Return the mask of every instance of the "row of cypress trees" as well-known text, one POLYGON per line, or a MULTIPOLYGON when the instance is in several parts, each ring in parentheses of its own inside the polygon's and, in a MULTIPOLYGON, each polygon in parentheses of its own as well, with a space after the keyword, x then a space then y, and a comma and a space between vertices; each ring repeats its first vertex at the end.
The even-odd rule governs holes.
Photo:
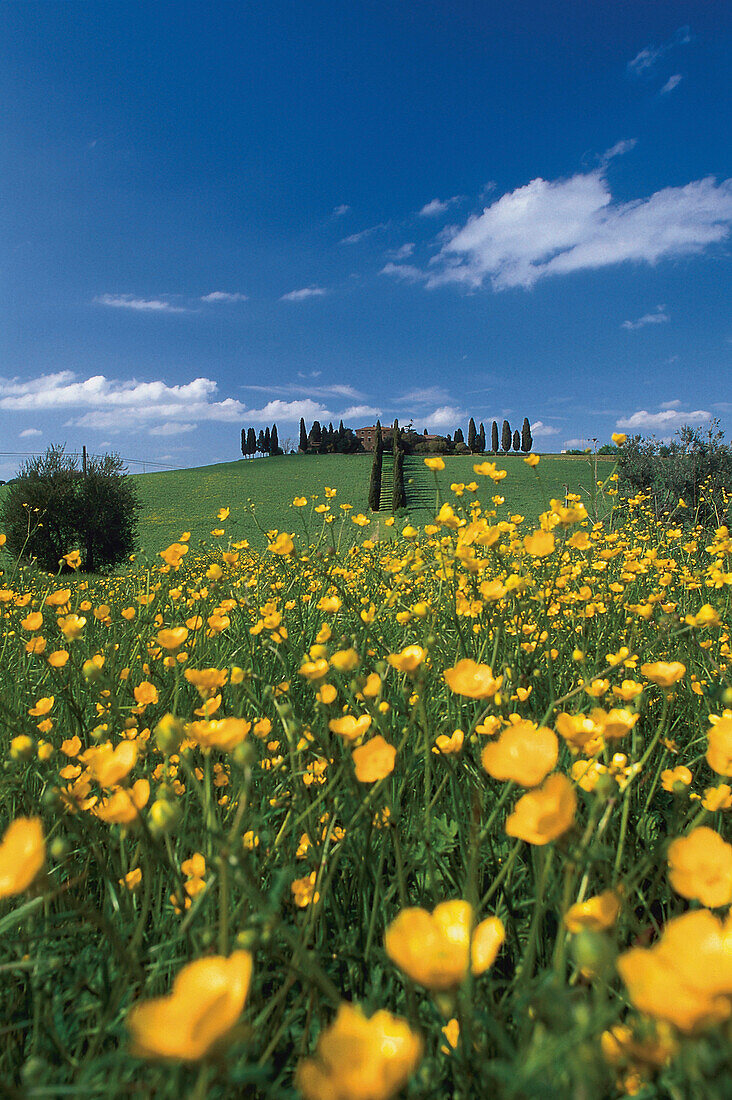
POLYGON ((258 453, 270 455, 279 455, 283 453, 279 445, 278 431, 275 423, 270 430, 269 426, 265 430, 260 430, 258 436, 253 427, 241 429, 241 449, 243 457, 252 457, 258 453))
MULTIPOLYGON (((404 449, 401 442, 398 420, 395 419, 392 430, 393 480, 392 501, 392 511, 406 507, 406 497, 403 468, 404 456, 404 449)), ((373 511, 378 511, 380 507, 383 459, 383 440, 380 422, 377 419, 375 440, 368 498, 368 507, 373 511)))
MULTIPOLYGON (((490 451, 496 455, 501 449, 505 454, 511 451, 529 453, 533 445, 533 439, 528 418, 524 418, 523 424, 520 432, 516 430, 512 431, 508 420, 504 420, 499 443, 499 431, 497 421, 492 421, 490 451)), ((480 424, 478 431, 474 420, 471 416, 468 429, 467 448, 474 453, 486 453, 486 435, 484 425, 480 424)), ((457 429, 455 436, 455 443, 465 442, 461 429, 457 429)))

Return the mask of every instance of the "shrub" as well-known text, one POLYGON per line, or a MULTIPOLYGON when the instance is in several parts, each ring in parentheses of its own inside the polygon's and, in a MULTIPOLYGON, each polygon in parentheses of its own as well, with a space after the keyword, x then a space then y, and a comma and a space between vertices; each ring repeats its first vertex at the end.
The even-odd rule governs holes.
POLYGON ((641 492, 650 494, 649 503, 657 519, 673 515, 676 522, 685 516, 692 522, 718 526, 728 521, 730 494, 732 490, 732 448, 726 444, 718 420, 713 420, 706 431, 685 426, 678 431, 677 438, 668 443, 649 437, 634 436, 625 443, 620 451, 619 463, 620 489, 629 495, 641 492))
POLYGON ((51 446, 44 456, 28 460, 11 486, 4 500, 0 522, 7 537, 8 548, 15 556, 34 561, 44 570, 56 573, 64 554, 76 549, 80 550, 84 570, 92 572, 112 567, 129 555, 134 548, 139 505, 134 484, 123 471, 122 459, 116 455, 89 458, 86 475, 80 470, 75 457, 66 455, 64 446, 51 446))

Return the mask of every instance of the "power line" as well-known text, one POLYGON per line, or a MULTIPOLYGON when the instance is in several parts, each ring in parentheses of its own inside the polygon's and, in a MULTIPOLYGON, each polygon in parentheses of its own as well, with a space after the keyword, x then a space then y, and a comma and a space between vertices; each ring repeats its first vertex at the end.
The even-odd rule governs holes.
MULTIPOLYGON (((124 463, 128 464, 130 463, 145 466, 153 466, 165 469, 175 470, 180 468, 179 467, 151 460, 141 460, 129 458, 125 458, 121 456, 124 463)), ((46 452, 0 452, 0 458, 7 457, 43 457, 46 452)), ((75 457, 82 458, 84 452, 64 452, 70 457, 75 457)), ((92 454, 87 451, 87 457, 98 458, 106 457, 104 455, 92 454)))

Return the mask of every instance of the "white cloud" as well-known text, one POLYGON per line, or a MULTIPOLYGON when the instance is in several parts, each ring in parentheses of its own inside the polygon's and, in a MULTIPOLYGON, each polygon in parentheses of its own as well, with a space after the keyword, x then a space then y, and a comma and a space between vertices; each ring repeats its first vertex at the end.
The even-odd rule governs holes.
POLYGON ((682 403, 680 400, 676 399, 667 402, 661 403, 660 408, 664 410, 673 409, 679 409, 682 403))
POLYGON ((149 434, 157 436, 169 436, 186 433, 195 430, 197 426, 195 423, 185 422, 167 421, 149 429, 149 434))
MULTIPOLYGON (((626 262, 654 264, 662 259, 698 253, 728 237, 732 223, 732 179, 718 183, 711 177, 659 191, 647 198, 623 202, 613 200, 602 167, 567 179, 549 181, 539 178, 504 195, 468 221, 443 246, 432 262, 433 270, 426 278, 429 287, 455 282, 477 289, 488 279, 495 290, 517 287, 530 288, 543 277, 596 269, 626 262)), ((406 265, 387 265, 383 272, 416 280, 418 271, 406 265)))
POLYGON ((333 216, 337 218, 341 217, 348 213, 352 208, 347 204, 340 204, 335 207, 333 211, 333 216))
POLYGON ((538 420, 531 424, 531 432, 532 436, 537 438, 546 437, 558 434, 558 429, 544 423, 540 420, 538 420))
POLYGON ((579 448, 583 448, 587 446, 589 442, 589 440, 585 438, 574 438, 563 441, 565 448, 570 448, 574 449, 579 448))
POLYGON ((617 141, 614 145, 604 152, 600 158, 601 164, 606 164, 611 160, 632 150, 637 145, 637 139, 628 139, 617 141))
POLYGON ((327 292, 324 288, 314 285, 289 292, 281 296, 280 301, 301 301, 313 297, 324 296, 327 292))
POLYGON ((697 410, 684 412, 676 408, 667 408, 655 413, 641 409, 628 417, 617 420, 616 427, 623 431, 639 434, 648 432, 661 433, 663 438, 667 438, 674 434, 676 430, 687 424, 696 425, 707 422, 712 418, 710 412, 703 410, 697 410))
POLYGON ((423 217, 435 217, 447 211, 449 207, 460 199, 460 196, 454 196, 446 200, 440 200, 436 198, 425 204, 418 212, 418 216, 423 217))
POLYGON ((424 280, 426 277, 425 273, 415 266, 407 264, 396 264, 390 261, 380 270, 380 274, 393 276, 401 279, 407 282, 418 282, 424 280))
POLYGON ((448 405, 444 405, 435 409, 432 413, 424 415, 421 419, 428 428, 433 430, 444 429, 451 432, 465 420, 468 416, 467 412, 455 406, 448 405))
POLYGON ((20 438, 27 438, 38 437, 43 434, 41 430, 33 428, 29 428, 20 432, 19 435, 20 438))
POLYGON ((201 297, 201 301, 209 303, 247 301, 248 295, 238 292, 233 292, 215 291, 201 297))
POLYGON ((658 61, 678 45, 688 45, 692 40, 688 26, 683 26, 666 42, 659 45, 650 45, 641 49, 638 53, 627 65, 628 72, 637 77, 642 77, 650 74, 658 61))
POLYGON ((358 243, 369 236, 383 229, 387 228, 387 223, 379 223, 343 238, 339 243, 348 245, 358 243))
POLYGON ((682 74, 673 74, 667 81, 661 89, 659 94, 664 95, 669 93, 675 89, 682 80, 682 74))
POLYGON ((669 321, 669 316, 665 311, 665 305, 657 305, 655 312, 648 313, 633 321, 627 320, 622 323, 621 327, 629 331, 633 331, 646 326, 664 323, 669 321))
POLYGON ((115 308, 121 308, 144 312, 164 312, 177 313, 188 312, 184 307, 175 306, 165 299, 147 299, 137 298, 129 294, 118 295, 104 294, 93 299, 98 304, 115 308))
POLYGON ((422 406, 431 404, 440 405, 438 404, 447 405, 451 402, 451 397, 448 391, 442 387, 433 386, 421 389, 417 389, 407 392, 397 399, 395 403, 400 406, 406 406, 411 409, 412 406, 422 406))
POLYGON ((353 405, 346 409, 340 416, 344 421, 348 419, 354 420, 380 417, 382 413, 382 409, 363 404, 361 405, 353 405))
POLYGON ((274 420, 297 421, 301 418, 312 420, 328 421, 340 418, 338 414, 329 409, 325 406, 310 399, 287 401, 275 399, 268 402, 263 408, 246 410, 246 419, 256 422, 265 422, 274 420))
POLYGON ((414 251, 415 245, 413 242, 407 242, 400 247, 386 253, 386 256, 391 260, 399 262, 410 257, 414 251))

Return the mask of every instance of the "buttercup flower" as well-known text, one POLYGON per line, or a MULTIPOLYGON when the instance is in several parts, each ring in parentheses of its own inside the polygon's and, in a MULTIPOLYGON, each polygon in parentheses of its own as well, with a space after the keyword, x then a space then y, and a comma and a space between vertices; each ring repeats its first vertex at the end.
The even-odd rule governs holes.
POLYGON ((500 780, 512 780, 526 787, 537 787, 557 764, 559 743, 554 732, 546 727, 537 727, 530 721, 521 721, 506 728, 497 740, 489 743, 483 750, 481 759, 484 769, 494 778, 500 780))
POLYGON ((518 800, 513 812, 508 818, 505 826, 507 834, 540 846, 548 843, 568 830, 573 823, 577 802, 575 791, 569 779, 562 774, 556 773, 549 776, 541 787, 529 792, 518 800))
POLYGON ((650 949, 634 948, 624 953, 618 960, 617 968, 627 988, 631 1001, 638 1010, 657 1019, 668 1021, 684 1032, 691 1032, 729 1018, 732 1011, 732 952, 729 947, 732 930, 732 917, 728 916, 724 924, 706 909, 688 912, 668 922, 660 940, 650 949))
POLYGON ((348 741, 354 741, 364 734, 371 727, 372 720, 369 715, 362 715, 358 718, 352 715, 347 715, 339 719, 331 719, 328 724, 331 731, 343 737, 348 741))
POLYGON ((342 1004, 333 1023, 320 1037, 313 1057, 300 1062, 294 1082, 306 1100, 388 1100, 400 1090, 417 1067, 422 1057, 422 1042, 406 1022, 383 1010, 376 1012, 369 1020, 358 1006, 342 1004))
POLYGON ((250 986, 252 970, 252 955, 246 951, 237 951, 229 957, 213 956, 197 960, 187 965, 179 972, 169 995, 135 1005, 128 1014, 126 1023, 133 1039, 133 1052, 141 1057, 168 1059, 197 1060, 205 1056, 233 1027, 241 1015, 250 986))
POLYGON ((410 674, 414 673, 424 660, 426 656, 425 650, 420 645, 409 645, 403 649, 400 653, 392 653, 387 658, 390 665, 400 671, 410 674))
POLYGON ((472 908, 467 901, 456 900, 440 903, 431 914, 423 908, 405 908, 388 927, 385 936, 385 949, 391 960, 413 980, 432 990, 443 991, 459 986, 466 977, 469 964, 473 974, 480 975, 492 965, 506 936, 501 920, 495 917, 488 918, 476 926, 471 937, 472 908))
POLYGON ((480 699, 492 698, 499 690, 503 680, 501 676, 494 678, 492 670, 490 666, 478 663, 471 659, 466 658, 461 660, 454 666, 445 670, 443 675, 446 682, 451 691, 469 698, 480 699))
POLYGON ((680 662, 657 662, 643 664, 640 670, 643 675, 649 680, 663 688, 669 688, 682 679, 686 672, 686 666, 680 662))
POLYGON ((616 891, 608 890, 601 894, 575 904, 567 911, 564 917, 565 926, 572 933, 577 933, 583 930, 596 931, 605 931, 614 925, 620 910, 620 897, 616 891))
POLYGON ((16 818, 8 827, 0 844, 0 899, 23 892, 33 881, 41 869, 45 859, 45 845, 41 821, 38 817, 32 818, 16 818))
POLYGON ((360 782, 372 783, 382 779, 391 774, 394 769, 397 748, 387 743, 381 735, 377 735, 353 751, 353 758, 356 777, 360 782))
POLYGON ((671 843, 668 853, 669 877, 672 887, 684 897, 699 901, 704 907, 715 908, 728 905, 732 900, 732 845, 727 843, 713 830, 705 826, 699 826, 686 837, 678 838, 671 843))
POLYGON ((732 777, 732 717, 723 717, 710 727, 707 733, 708 745, 706 759, 710 767, 717 773, 726 777, 732 777))

